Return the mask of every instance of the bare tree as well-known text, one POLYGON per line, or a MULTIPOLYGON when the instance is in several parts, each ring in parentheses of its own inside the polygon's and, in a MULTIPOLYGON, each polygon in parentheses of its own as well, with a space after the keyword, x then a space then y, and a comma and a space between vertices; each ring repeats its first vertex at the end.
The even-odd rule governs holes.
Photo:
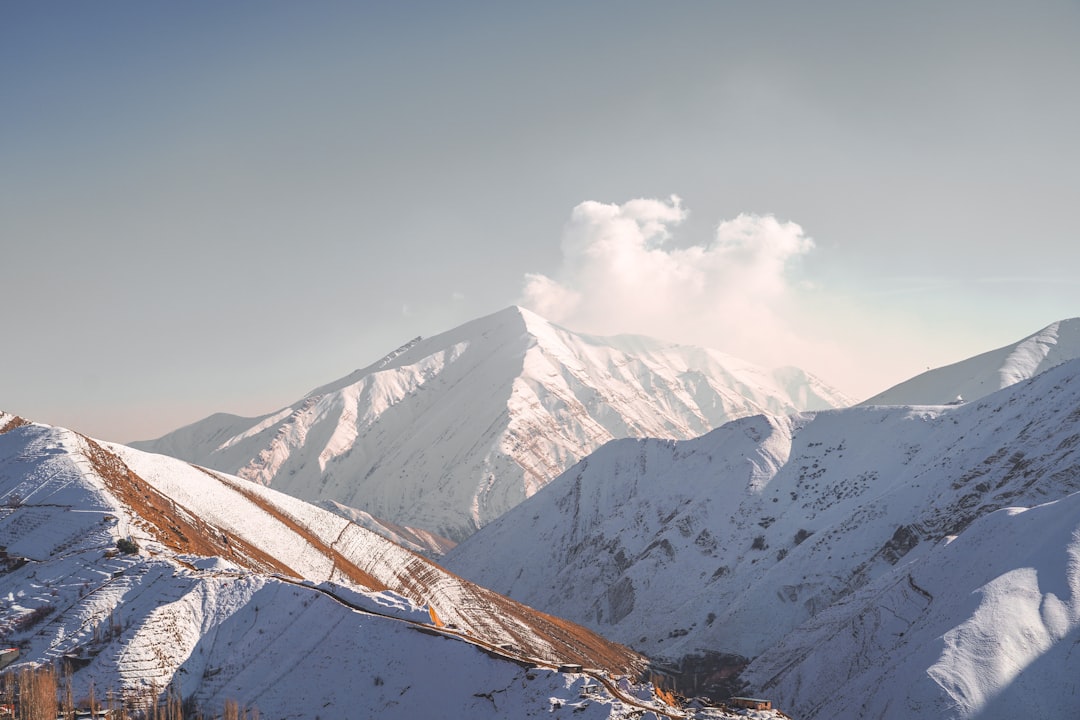
POLYGON ((66 668, 64 686, 64 694, 62 706, 63 714, 66 720, 73 720, 75 716, 75 712, 70 665, 66 668))
POLYGON ((55 670, 51 665, 37 668, 24 668, 20 671, 17 681, 19 697, 18 715, 20 720, 55 720, 58 711, 57 694, 57 680, 55 670))

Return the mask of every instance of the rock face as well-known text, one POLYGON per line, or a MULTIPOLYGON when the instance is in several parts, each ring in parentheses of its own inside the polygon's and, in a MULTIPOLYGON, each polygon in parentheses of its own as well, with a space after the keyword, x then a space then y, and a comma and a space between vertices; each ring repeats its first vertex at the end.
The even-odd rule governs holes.
POLYGON ((795 367, 766 371, 715 351, 667 344, 641 337, 600 338, 576 334, 552 325, 527 310, 513 307, 426 340, 416 339, 376 364, 315 390, 291 406, 257 419, 218 414, 136 447, 173 456, 241 476, 311 501, 334 501, 399 525, 422 529, 459 541, 529 496, 575 462, 614 437, 692 438, 736 417, 759 413, 782 413, 847 405, 848 399, 795 367))
POLYGON ((1073 360, 975 402, 929 407, 872 407, 735 420, 693 441, 619 440, 590 455, 538 493, 455 548, 442 561, 455 572, 537 607, 568 617, 675 666, 706 653, 725 653, 751 692, 765 692, 795 717, 974 717, 987 711, 992 698, 1018 708, 1028 694, 1039 697, 1039 716, 1067 715, 1076 708, 1070 678, 1080 675, 1080 656, 1069 652, 1080 631, 1080 513, 1080 360, 1073 360))

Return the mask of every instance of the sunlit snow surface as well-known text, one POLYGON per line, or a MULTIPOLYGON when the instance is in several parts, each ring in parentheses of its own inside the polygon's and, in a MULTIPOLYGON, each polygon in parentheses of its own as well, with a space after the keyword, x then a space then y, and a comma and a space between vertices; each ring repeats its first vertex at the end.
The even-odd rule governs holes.
MULTIPOLYGON (((66 660, 79 668, 72 678, 76 701, 87 696, 92 683, 100 699, 108 689, 155 694, 170 685, 202 706, 218 713, 226 698, 258 706, 264 718, 365 717, 548 717, 625 718, 642 713, 603 693, 585 700, 580 692, 588 677, 498 659, 470 642, 434 633, 431 609, 460 632, 492 645, 512 642, 518 654, 556 663, 570 660, 611 667, 634 657, 579 631, 548 627, 552 622, 449 575, 428 562, 331 513, 242 480, 208 473, 176 460, 90 440, 68 430, 33 424, 0 414, 0 639, 22 649, 19 664, 66 660), (371 590, 350 580, 343 563, 405 593, 371 590), (231 557, 178 552, 174 544, 196 540, 223 548, 231 557), (252 566, 275 562, 287 564, 297 577, 260 571, 252 566), (141 547, 137 554, 117 553, 116 540, 129 537, 141 547), (131 491, 121 503, 114 489, 131 491)), ((649 698, 647 686, 633 690, 649 698)))
POLYGON ((760 412, 783 413, 848 405, 850 400, 795 367, 768 371, 713 350, 668 344, 642 337, 600 338, 573 333, 550 324, 527 310, 511 308, 428 339, 414 341, 378 363, 317 389, 294 405, 259 419, 218 414, 137 447, 168 454, 242 476, 310 501, 333 501, 400 525, 426 529, 458 541, 533 493, 579 459, 614 437, 645 437, 694 438, 730 419, 760 412))
POLYGON ((444 563, 456 572, 539 608, 566 616, 647 653, 672 660, 708 649, 755 659, 742 674, 754 693, 763 693, 796 717, 1072 717, 1080 707, 1080 577, 1080 361, 1073 360, 975 402, 957 406, 873 407, 737 420, 692 441, 626 440, 611 443, 572 468, 541 491, 451 551, 444 563))
POLYGON ((943 367, 930 370, 895 386, 865 401, 865 405, 945 404, 959 399, 970 402, 1021 381, 1029 379, 1042 372, 1069 360, 1080 358, 1080 318, 1073 318, 1053 323, 1030 336, 1010 345, 943 367))

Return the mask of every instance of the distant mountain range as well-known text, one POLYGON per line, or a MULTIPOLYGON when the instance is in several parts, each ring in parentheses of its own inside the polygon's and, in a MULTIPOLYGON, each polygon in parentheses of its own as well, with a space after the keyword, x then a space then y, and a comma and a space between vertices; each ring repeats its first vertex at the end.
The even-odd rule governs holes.
POLYGON ((57 663, 70 668, 73 703, 86 707, 95 688, 100 705, 111 691, 145 705, 170 689, 188 705, 216 717, 229 699, 260 708, 262 718, 358 717, 631 718, 662 704, 636 681, 645 659, 571 623, 535 611, 454 576, 422 558, 334 514, 240 478, 198 469, 178 460, 95 441, 71 431, 0 413, 0 643, 19 650, 15 670, 57 663), (626 675, 623 698, 617 699, 596 679, 626 675), (558 672, 566 664, 601 670, 558 672), (583 700, 583 686, 592 684, 597 691, 583 700))
MULTIPOLYGON (((960 718, 1072 716, 1076 711, 1080 653, 1080 448, 1080 360, 1072 360, 965 405, 873 407, 738 419, 690 442, 626 439, 605 446, 451 551, 442 561, 453 571, 538 608, 563 615, 670 664, 685 688, 724 685, 766 695, 800 719, 846 717, 960 718)), ((1020 375, 1035 372, 1075 325, 1071 320, 1013 347, 954 367, 1012 367, 1020 375)), ((976 387, 955 376, 944 400, 976 387)))
POLYGON ((133 443, 136 448, 166 454, 237 475, 311 501, 333 501, 417 533, 435 533, 457 542, 527 498, 576 461, 614 438, 647 436, 680 439, 695 437, 734 418, 760 413, 780 414, 848 405, 851 400, 795 367, 768 371, 713 350, 669 344, 638 336, 603 338, 574 333, 551 324, 526 309, 512 307, 428 339, 416 339, 372 365, 319 388, 286 408, 255 419, 217 414, 152 441, 133 443))

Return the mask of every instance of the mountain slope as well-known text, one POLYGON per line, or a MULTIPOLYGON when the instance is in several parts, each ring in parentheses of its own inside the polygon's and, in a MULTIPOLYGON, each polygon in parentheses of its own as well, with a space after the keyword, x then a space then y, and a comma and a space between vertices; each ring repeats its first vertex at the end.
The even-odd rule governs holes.
POLYGON ((958 536, 938 542, 914 563, 900 565, 819 616, 759 657, 742 675, 785 707, 802 707, 807 717, 838 717, 857 711, 858 717, 1068 717, 1076 713, 1078 659, 1074 656, 1080 633, 1080 492, 1030 509, 1008 507, 981 518, 958 536), (812 688, 843 687, 842 693, 828 696, 812 688))
MULTIPOLYGON (((529 717, 553 712, 552 698, 559 698, 567 717, 580 704, 581 676, 560 674, 549 668, 568 662, 637 675, 643 659, 583 629, 491 593, 334 514, 241 479, 202 470, 177 460, 93 440, 67 430, 35 424, 0 412, 0 641, 21 648, 20 663, 65 659, 79 669, 72 678, 76 695, 88 694, 91 683, 136 697, 177 684, 184 697, 206 708, 219 708, 228 697, 260 706, 267 717, 315 717, 318 713, 389 717, 436 716, 529 717), (525 669, 522 658, 536 658, 550 669, 525 669)), ((625 717, 621 703, 599 696, 588 717, 625 717)))
POLYGON ((1013 344, 943 367, 927 371, 866 400, 862 405, 923 405, 942 404, 955 401, 958 397, 969 402, 1036 375, 1067 360, 1080 358, 1080 317, 1058 321, 1013 344))
POLYGON ((456 545, 453 541, 428 531, 397 525, 375 517, 369 513, 329 500, 324 500, 315 504, 351 521, 408 549, 430 558, 436 558, 446 553, 456 545))
POLYGON ((257 419, 218 414, 153 441, 134 443, 135 447, 171 455, 247 478, 310 501, 328 500, 359 509, 396 524, 422 528, 458 541, 532 494, 567 467, 611 438, 633 436, 691 438, 735 417, 762 412, 779 413, 847 404, 847 399, 793 367, 769 372, 714 351, 667 344, 641 337, 600 338, 575 334, 550 324, 529 311, 513 307, 426 340, 417 339, 377 363, 317 389, 293 405, 257 419))
MULTIPOLYGON (((534 496, 451 551, 443 560, 454 571, 537 607, 568 616, 652 656, 661 656, 716 679, 743 669, 750 659, 760 658, 743 676, 754 688, 777 694, 788 710, 809 717, 831 717, 841 700, 852 701, 902 657, 913 656, 912 674, 945 667, 937 677, 976 678, 978 701, 953 706, 947 680, 920 686, 932 699, 901 714, 905 717, 935 717, 948 704, 947 717, 973 717, 985 708, 985 698, 1008 691, 1007 675, 990 671, 1003 656, 967 653, 965 660, 976 670, 960 671, 955 655, 917 653, 936 630, 925 624, 934 612, 957 628, 970 620, 993 641, 1010 642, 979 618, 969 593, 1013 572, 1023 575, 1033 553, 1070 555, 1076 550, 1064 529, 1048 547, 1000 554, 998 569, 950 583, 937 545, 953 535, 962 541, 974 521, 1006 507, 1029 507, 1070 497, 1080 486, 1080 361, 1072 361, 966 406, 869 407, 778 417, 744 417, 693 441, 621 440, 601 448, 534 496), (864 631, 870 648, 836 642, 830 655, 808 638, 841 634, 837 621, 864 631), (873 590, 883 584, 904 598, 895 602, 897 620, 873 615, 873 590), (924 560, 938 569, 930 603, 908 579, 924 560), (828 670, 846 665, 866 673, 858 687, 847 688, 848 676, 828 670), (818 636, 806 634, 819 623, 818 636), (805 668, 795 658, 808 656, 805 668)), ((1055 631, 1034 654, 1068 655, 1055 645, 1072 637, 1080 617, 1067 581, 1054 587, 1057 599, 1066 604, 1055 631)), ((1067 514, 1061 519, 1080 533, 1080 520, 1067 514)), ((979 544, 966 540, 948 553, 979 544)), ((1055 577, 1063 572, 1059 561, 1052 567, 1055 577)))

